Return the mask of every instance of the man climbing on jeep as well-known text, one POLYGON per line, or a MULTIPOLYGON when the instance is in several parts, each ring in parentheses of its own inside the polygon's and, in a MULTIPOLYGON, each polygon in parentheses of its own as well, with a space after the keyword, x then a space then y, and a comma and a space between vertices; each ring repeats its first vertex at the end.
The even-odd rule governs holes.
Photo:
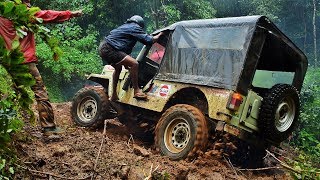
POLYGON ((104 38, 99 47, 99 53, 102 59, 104 64, 109 64, 113 66, 115 70, 113 74, 112 87, 112 94, 110 100, 113 101, 117 101, 119 98, 116 89, 120 74, 122 69, 122 65, 129 69, 132 83, 134 90, 134 98, 141 100, 147 100, 147 95, 143 93, 138 84, 138 64, 137 60, 130 56, 131 52, 137 41, 147 45, 150 45, 158 40, 162 33, 160 33, 154 36, 146 34, 143 29, 144 27, 144 20, 141 16, 135 15, 130 18, 122 25, 115 29, 111 31, 109 35, 104 38))

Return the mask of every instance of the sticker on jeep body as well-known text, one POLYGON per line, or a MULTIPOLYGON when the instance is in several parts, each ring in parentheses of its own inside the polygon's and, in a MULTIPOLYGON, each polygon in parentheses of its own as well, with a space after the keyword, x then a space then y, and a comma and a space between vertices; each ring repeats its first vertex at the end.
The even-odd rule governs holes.
POLYGON ((163 97, 167 97, 170 91, 171 87, 171 85, 163 84, 161 84, 160 87, 159 91, 158 96, 163 97))

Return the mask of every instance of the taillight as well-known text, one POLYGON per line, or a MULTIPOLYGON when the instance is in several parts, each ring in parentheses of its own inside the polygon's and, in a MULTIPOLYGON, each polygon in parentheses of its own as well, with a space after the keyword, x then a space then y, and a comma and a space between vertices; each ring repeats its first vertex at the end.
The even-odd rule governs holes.
POLYGON ((240 96, 242 95, 238 93, 234 93, 230 96, 229 101, 227 105, 227 108, 231 110, 238 110, 243 100, 242 96, 240 96))

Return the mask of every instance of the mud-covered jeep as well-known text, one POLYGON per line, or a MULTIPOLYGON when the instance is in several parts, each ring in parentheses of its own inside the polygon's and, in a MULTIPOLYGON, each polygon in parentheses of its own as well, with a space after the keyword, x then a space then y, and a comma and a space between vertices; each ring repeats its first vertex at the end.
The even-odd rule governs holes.
POLYGON ((80 90, 73 99, 72 110, 73 119, 77 124, 87 127, 96 126, 105 119, 114 115, 115 109, 120 117, 133 116, 142 121, 154 131, 155 145, 163 155, 169 156, 173 160, 181 159, 195 155, 206 147, 210 133, 225 132, 257 146, 264 147, 271 144, 276 145, 288 138, 298 121, 300 104, 299 95, 307 68, 307 58, 270 20, 263 16, 247 16, 243 17, 222 18, 201 20, 182 21, 157 31, 153 34, 161 32, 165 34, 159 41, 151 46, 144 46, 137 57, 139 64, 139 84, 148 95, 148 101, 133 99, 133 90, 131 86, 130 75, 126 69, 122 69, 117 90, 120 100, 116 102, 110 102, 108 98, 111 90, 112 75, 113 69, 109 66, 105 66, 102 74, 91 74, 88 79, 100 84, 102 86, 87 87, 80 90))

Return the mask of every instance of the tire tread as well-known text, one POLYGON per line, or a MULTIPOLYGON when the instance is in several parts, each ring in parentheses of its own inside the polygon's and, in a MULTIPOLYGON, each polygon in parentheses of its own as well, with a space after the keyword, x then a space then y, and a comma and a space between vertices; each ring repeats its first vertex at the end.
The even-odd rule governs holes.
POLYGON ((103 88, 99 87, 84 87, 77 92, 73 98, 72 102, 71 111, 72 117, 75 123, 81 126, 89 127, 92 128, 96 128, 100 126, 103 122, 104 119, 106 119, 109 111, 110 106, 109 102, 109 98, 107 94, 105 92, 103 88), (92 93, 89 91, 92 91, 97 94, 100 100, 101 104, 101 109, 99 113, 99 115, 93 123, 88 126, 89 125, 85 125, 80 122, 78 122, 76 118, 77 114, 77 104, 80 97, 81 99, 82 94, 88 93, 88 92, 92 93))
POLYGON ((186 156, 184 155, 173 160, 177 160, 185 158, 192 158, 199 155, 200 154, 202 150, 204 150, 207 144, 208 138, 208 129, 206 119, 202 112, 197 108, 190 105, 184 104, 176 104, 165 111, 159 120, 156 126, 155 131, 155 143, 158 149, 160 142, 163 137, 159 137, 159 133, 160 129, 165 121, 167 116, 171 113, 175 111, 186 111, 192 114, 193 115, 197 125, 194 145, 193 147, 186 156))

